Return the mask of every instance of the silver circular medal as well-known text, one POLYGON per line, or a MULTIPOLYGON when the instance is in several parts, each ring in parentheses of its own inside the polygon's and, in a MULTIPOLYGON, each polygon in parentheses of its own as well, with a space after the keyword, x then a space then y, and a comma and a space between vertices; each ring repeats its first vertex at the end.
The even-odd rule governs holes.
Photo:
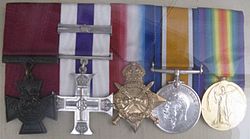
POLYGON ((158 117, 159 121, 157 125, 160 129, 168 133, 179 133, 184 132, 193 127, 197 122, 200 116, 201 112, 201 105, 199 97, 194 90, 190 87, 184 84, 180 84, 176 88, 174 84, 170 84, 166 86, 165 86, 156 93, 166 99, 166 102, 163 103, 154 109, 152 113, 154 116, 158 117))

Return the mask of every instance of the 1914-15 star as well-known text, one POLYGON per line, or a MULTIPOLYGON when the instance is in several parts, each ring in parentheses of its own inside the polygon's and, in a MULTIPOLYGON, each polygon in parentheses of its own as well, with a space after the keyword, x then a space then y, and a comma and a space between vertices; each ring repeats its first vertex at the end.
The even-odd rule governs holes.
POLYGON ((132 63, 127 66, 124 69, 122 73, 126 80, 124 85, 121 85, 117 83, 115 83, 116 87, 120 90, 114 95, 114 103, 115 109, 119 112, 113 121, 114 122, 112 123, 116 125, 118 121, 122 118, 126 120, 132 127, 136 132, 140 124, 144 118, 149 118, 153 120, 156 124, 158 122, 158 118, 157 117, 153 117, 151 113, 154 108, 159 105, 163 102, 165 101, 165 99, 150 91, 150 88, 153 86, 153 82, 150 82, 146 87, 143 83, 143 79, 142 79, 145 74, 145 73, 144 69, 138 64, 136 63, 132 63))

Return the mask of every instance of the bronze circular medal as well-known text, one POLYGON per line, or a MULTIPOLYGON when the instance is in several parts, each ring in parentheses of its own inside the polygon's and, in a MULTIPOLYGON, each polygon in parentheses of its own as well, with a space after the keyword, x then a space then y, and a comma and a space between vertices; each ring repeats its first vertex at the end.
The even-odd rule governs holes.
POLYGON ((235 83, 224 80, 221 81, 216 83, 210 86, 205 93, 202 100, 202 114, 205 121, 209 126, 217 130, 221 130, 222 131, 231 129, 237 126, 243 119, 245 115, 247 106, 246 97, 242 89, 236 84, 235 83))

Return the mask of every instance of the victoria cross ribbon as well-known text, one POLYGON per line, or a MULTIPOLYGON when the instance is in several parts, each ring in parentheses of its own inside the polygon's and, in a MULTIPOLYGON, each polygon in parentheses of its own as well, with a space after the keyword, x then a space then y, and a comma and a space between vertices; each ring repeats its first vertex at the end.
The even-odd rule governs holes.
POLYGON ((49 117, 56 120, 56 113, 54 95, 51 90, 58 91, 58 80, 51 80, 54 79, 58 79, 57 69, 58 70, 57 60, 58 46, 58 34, 56 33, 57 23, 59 22, 60 14, 59 15, 60 8, 60 4, 19 4, 13 3, 11 4, 7 4, 6 9, 5 30, 4 35, 3 58, 3 62, 6 63, 5 86, 5 90, 6 118, 8 122, 16 118, 18 118, 23 124, 19 133, 24 134, 47 133, 46 129, 42 122, 45 117, 49 117))

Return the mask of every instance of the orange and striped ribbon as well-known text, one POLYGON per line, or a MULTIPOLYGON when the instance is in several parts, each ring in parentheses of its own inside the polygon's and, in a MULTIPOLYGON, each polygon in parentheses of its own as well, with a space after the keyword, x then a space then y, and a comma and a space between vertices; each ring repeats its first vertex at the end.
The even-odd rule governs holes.
MULTIPOLYGON (((164 66, 169 69, 173 68, 176 69, 188 69, 193 67, 193 57, 192 52, 193 54, 192 41, 192 9, 184 8, 165 7, 163 9, 162 40, 162 66, 164 66)), ((182 75, 180 79, 191 86, 192 86, 192 75, 182 75)), ((162 75, 162 85, 166 84, 166 81, 172 80, 174 76, 170 75, 162 75)))

